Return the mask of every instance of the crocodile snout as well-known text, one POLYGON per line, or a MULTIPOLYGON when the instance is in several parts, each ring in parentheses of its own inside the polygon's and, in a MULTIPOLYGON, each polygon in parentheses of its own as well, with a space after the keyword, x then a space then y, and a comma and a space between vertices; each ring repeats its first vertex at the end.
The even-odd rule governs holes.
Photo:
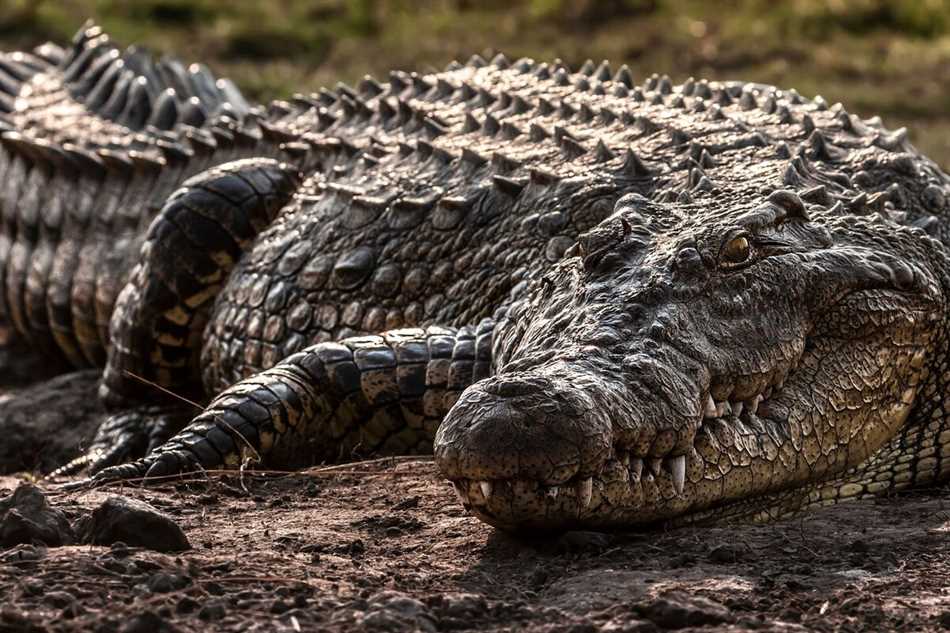
POLYGON ((474 385, 464 392, 441 425, 435 439, 435 454, 437 462, 444 475, 450 479, 489 482, 525 480, 548 485, 557 485, 575 478, 589 477, 603 465, 611 452, 611 425, 591 390, 562 375, 533 372, 518 372, 489 378, 474 385))

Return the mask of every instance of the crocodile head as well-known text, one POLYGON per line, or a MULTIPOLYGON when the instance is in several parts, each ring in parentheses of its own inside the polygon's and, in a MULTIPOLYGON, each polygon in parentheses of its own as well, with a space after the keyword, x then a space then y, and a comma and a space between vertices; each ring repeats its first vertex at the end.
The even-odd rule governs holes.
POLYGON ((621 199, 612 215, 582 238, 522 302, 513 305, 495 327, 494 375, 465 390, 437 432, 435 452, 438 465, 471 512, 503 529, 644 526, 676 518, 725 515, 757 498, 812 490, 872 456, 905 422, 928 375, 928 356, 944 301, 933 242, 919 231, 876 218, 807 211, 797 195, 783 190, 744 208, 663 205, 632 194, 621 199))

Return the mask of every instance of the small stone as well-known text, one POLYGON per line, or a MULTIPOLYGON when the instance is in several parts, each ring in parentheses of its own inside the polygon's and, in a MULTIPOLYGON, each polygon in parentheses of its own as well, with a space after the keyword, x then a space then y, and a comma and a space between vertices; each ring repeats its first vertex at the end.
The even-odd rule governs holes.
POLYGON ((680 592, 671 592, 645 605, 641 605, 638 611, 645 617, 662 628, 675 629, 720 624, 730 622, 734 619, 729 610, 723 605, 703 597, 690 595, 680 592))
POLYGON ((60 608, 66 607, 74 602, 75 602, 75 596, 69 592, 63 591, 49 591, 43 597, 43 602, 53 607, 60 608))
POLYGON ((83 532, 83 542, 92 544, 107 545, 121 541, 130 545, 162 552, 187 550, 191 547, 184 533, 174 520, 145 502, 121 496, 113 496, 108 499, 94 511, 83 532))
POLYGON ((41 490, 32 484, 23 483, 16 488, 12 495, 0 500, 0 547, 11 547, 15 545, 38 542, 54 547, 74 543, 75 537, 67 519, 61 511, 50 506, 41 490))
POLYGON ((147 584, 148 589, 153 593, 168 593, 185 587, 189 585, 191 581, 189 577, 179 574, 160 572, 149 577, 147 584))
POLYGON ((227 614, 227 607, 221 602, 212 602, 202 607, 199 611, 198 614, 199 619, 207 621, 214 621, 222 619, 227 614))
POLYGON ((195 612, 199 610, 201 606, 199 602, 193 598, 186 596, 180 599, 176 605, 176 612, 182 614, 186 614, 195 612))

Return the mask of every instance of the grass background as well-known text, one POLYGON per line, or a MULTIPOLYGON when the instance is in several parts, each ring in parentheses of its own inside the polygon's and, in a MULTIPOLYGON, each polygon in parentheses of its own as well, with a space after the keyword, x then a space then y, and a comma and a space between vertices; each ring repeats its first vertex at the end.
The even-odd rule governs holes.
POLYGON ((388 69, 429 70, 477 52, 487 57, 500 49, 511 57, 561 58, 575 67, 588 58, 629 64, 639 78, 654 72, 667 73, 678 82, 690 76, 758 81, 796 88, 806 96, 821 94, 830 102, 840 101, 862 116, 881 115, 888 127, 908 126, 915 145, 950 170, 950 0, 278 0, 0 0, 0 48, 26 47, 48 39, 62 42, 69 38, 87 16, 96 19, 119 43, 141 43, 159 52, 172 53, 188 61, 203 60, 217 72, 231 77, 254 99, 264 100, 343 81, 351 82, 368 73, 385 76, 388 69))

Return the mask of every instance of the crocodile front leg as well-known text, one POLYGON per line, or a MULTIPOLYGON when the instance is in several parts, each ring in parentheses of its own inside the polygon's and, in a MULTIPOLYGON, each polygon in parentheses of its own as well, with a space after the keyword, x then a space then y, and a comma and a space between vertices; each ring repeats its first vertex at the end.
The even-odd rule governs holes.
POLYGON ((492 322, 486 319, 478 327, 406 329, 314 345, 225 390, 179 434, 137 462, 107 468, 93 478, 94 482, 141 477, 155 477, 220 466, 236 467, 248 461, 262 461, 272 466, 295 468, 314 463, 344 459, 357 454, 395 455, 431 452, 434 435, 445 414, 466 387, 490 374, 492 322))

